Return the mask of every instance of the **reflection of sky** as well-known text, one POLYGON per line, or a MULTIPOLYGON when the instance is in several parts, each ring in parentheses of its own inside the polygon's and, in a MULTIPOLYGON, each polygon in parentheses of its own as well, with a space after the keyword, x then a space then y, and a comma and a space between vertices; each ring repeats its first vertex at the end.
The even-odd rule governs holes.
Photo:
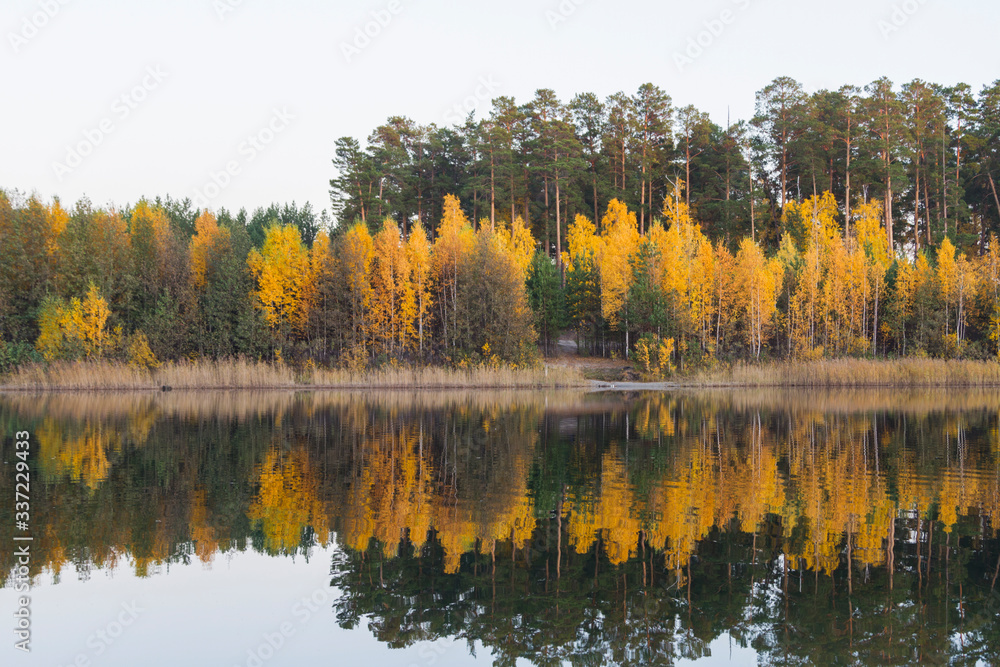
POLYGON ((724 633, 708 644, 710 654, 696 660, 680 659, 674 664, 681 666, 697 663, 699 667, 709 667, 713 665, 757 665, 756 652, 750 647, 743 648, 736 642, 732 640, 728 633, 724 633))
POLYGON ((423 667, 490 663, 490 653, 477 644, 478 661, 470 656, 465 642, 427 642, 396 651, 375 640, 363 621, 353 632, 338 627, 331 607, 337 592, 329 586, 332 549, 315 549, 310 560, 279 558, 251 552, 218 555, 209 570, 196 559, 191 565, 176 565, 144 579, 136 577, 126 566, 112 572, 94 571, 89 581, 80 581, 70 566, 64 568, 60 583, 53 585, 51 576, 41 577, 31 592, 33 634, 30 655, 13 649, 11 639, 16 595, 11 587, 0 589, 0 635, 5 639, 0 651, 0 665, 69 666, 82 654, 94 666, 193 666, 248 667, 250 650, 266 644, 263 636, 279 632, 285 622, 293 629, 283 646, 265 661, 250 663, 250 667, 329 664, 340 665, 423 667), (143 611, 99 656, 100 641, 96 634, 99 630, 117 631, 114 626, 125 605, 134 603, 143 611), (328 600, 312 614, 300 601, 315 594, 321 600, 325 592, 328 600))
MULTIPOLYGON (((251 551, 219 554, 209 568, 196 561, 188 565, 174 564, 147 578, 139 578, 125 565, 112 572, 95 569, 89 581, 80 581, 71 567, 64 568, 60 582, 53 585, 51 576, 43 576, 31 591, 33 635, 30 656, 13 649, 10 642, 0 648, 0 664, 68 667, 82 655, 93 667, 183 665, 239 667, 328 664, 370 667, 443 667, 472 664, 491 664, 491 654, 478 642, 474 659, 464 641, 423 642, 404 649, 391 649, 374 638, 363 621, 353 632, 339 628, 331 608, 337 590, 329 587, 331 558, 335 548, 315 549, 308 563, 302 558, 273 557, 251 551), (142 612, 108 645, 98 637, 98 631, 113 632, 124 606, 134 604, 142 612), (292 631, 270 658, 266 647, 259 656, 267 659, 253 662, 249 652, 267 645, 264 636, 279 633, 286 622, 292 631), (328 599, 312 612, 302 601, 315 595, 317 600, 328 599)), ((725 634, 711 643, 711 655, 696 661, 700 665, 755 665, 755 651, 737 646, 725 634)), ((16 604, 13 588, 0 589, 0 609, 5 619, 16 604)), ((518 665, 529 665, 529 661, 519 660, 518 665)), ((686 659, 676 664, 692 664, 686 659)))

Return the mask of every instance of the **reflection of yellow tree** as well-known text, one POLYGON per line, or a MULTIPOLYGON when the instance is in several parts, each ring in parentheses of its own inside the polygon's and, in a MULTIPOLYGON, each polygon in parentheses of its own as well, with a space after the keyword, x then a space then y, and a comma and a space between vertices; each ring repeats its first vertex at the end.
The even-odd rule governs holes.
MULTIPOLYGON (((134 554, 134 569, 137 577, 146 577, 155 573, 153 568, 165 562, 171 554, 171 540, 168 531, 168 524, 165 520, 155 523, 151 548, 147 553, 134 554)), ((160 502, 160 512, 161 516, 166 514, 166 508, 160 502)))
POLYGON ((642 527, 634 509, 634 496, 632 486, 628 479, 628 467, 616 456, 607 453, 603 459, 599 493, 590 503, 574 498, 569 523, 570 543, 578 553, 587 553, 600 532, 609 561, 615 565, 623 563, 637 551, 639 532, 642 527))
MULTIPOLYGON (((792 566, 829 573, 842 564, 850 547, 854 566, 885 566, 889 541, 908 535, 895 521, 909 515, 908 531, 921 526, 922 552, 933 520, 935 546, 939 529, 950 533, 967 516, 983 517, 985 526, 1000 526, 1000 452, 997 428, 981 431, 989 443, 966 444, 967 418, 957 413, 929 422, 932 441, 950 452, 932 475, 920 450, 908 447, 892 452, 892 468, 884 467, 886 442, 899 440, 893 423, 871 417, 885 407, 875 400, 872 412, 844 415, 824 403, 807 409, 794 402, 789 420, 762 418, 730 396, 743 419, 735 426, 717 406, 699 420, 691 396, 657 395, 630 405, 631 431, 648 443, 662 440, 663 448, 631 449, 628 459, 622 455, 624 443, 612 441, 599 457, 600 471, 593 488, 569 486, 561 514, 563 545, 585 554, 599 544, 610 563, 623 564, 643 545, 658 552, 670 568, 684 568, 713 528, 725 529, 737 522, 742 532, 757 532, 766 521, 792 566), (638 451, 657 452, 655 473, 638 451)), ((259 490, 247 513, 263 532, 268 551, 295 550, 305 527, 312 526, 324 542, 327 538, 327 500, 337 503, 340 539, 347 548, 364 551, 375 538, 388 558, 397 555, 402 543, 420 550, 432 535, 445 550, 445 571, 457 572, 463 555, 477 549, 487 554, 523 549, 536 528, 536 506, 528 484, 543 406, 483 393, 471 400, 425 395, 415 399, 450 416, 447 428, 412 418, 412 399, 382 398, 377 402, 320 393, 293 400, 284 395, 269 404, 247 396, 232 405, 208 403, 200 396, 120 397, 103 409, 93 396, 58 395, 29 403, 24 396, 3 401, 38 417, 39 467, 46 482, 69 478, 96 490, 108 476, 122 446, 141 443, 165 417, 203 415, 207 404, 241 417, 268 411, 280 424, 336 407, 344 432, 354 434, 355 464, 346 489, 332 497, 322 495, 339 484, 321 489, 319 472, 303 448, 269 451, 258 470, 259 490), (464 443, 476 441, 493 460, 481 469, 471 462, 464 443), (468 431, 454 439, 453 425, 468 431)), ((143 540, 134 539, 137 518, 116 507, 97 519, 88 533, 88 557, 95 566, 112 568, 119 559, 131 556, 140 575, 182 551, 208 562, 227 538, 206 491, 182 478, 183 508, 168 498, 156 498, 143 512, 143 540)), ((39 561, 57 574, 73 547, 66 540, 75 517, 59 506, 37 539, 42 548, 39 561)), ((929 397, 906 410, 925 415, 929 397)))
MULTIPOLYGON (((517 432, 527 437, 514 436, 506 456, 491 472, 497 476, 487 490, 453 476, 448 465, 441 469, 431 457, 431 438, 417 425, 393 427, 377 432, 363 441, 364 463, 355 473, 340 520, 342 539, 352 549, 365 551, 373 538, 379 542, 386 557, 394 557, 405 539, 418 551, 424 546, 431 530, 445 551, 445 572, 458 571, 461 557, 478 546, 493 553, 497 541, 512 540, 515 548, 522 548, 535 529, 534 504, 528 493, 527 480, 534 429, 525 427, 517 432)), ((487 410, 478 431, 497 448, 512 432, 492 428, 495 417, 487 410)), ((471 416, 458 409, 452 413, 456 421, 465 422, 471 416)))
POLYGON ((251 504, 248 513, 250 520, 259 523, 264 534, 265 549, 274 552, 295 550, 301 544, 302 532, 308 525, 312 527, 320 543, 324 545, 328 542, 329 534, 327 513, 319 494, 319 483, 306 451, 297 448, 286 454, 273 448, 267 455, 259 473, 259 490, 251 504))
POLYGON ((40 452, 40 463, 43 473, 47 476, 59 476, 68 475, 71 479, 81 481, 93 492, 107 477, 111 468, 107 455, 108 449, 120 450, 121 442, 120 437, 115 431, 100 424, 85 424, 65 431, 66 423, 52 419, 46 419, 39 428, 38 437, 40 452))
POLYGON ((218 550, 218 542, 215 528, 210 525, 206 504, 206 493, 204 489, 198 489, 193 493, 191 501, 190 528, 191 539, 194 544, 196 554, 203 563, 209 564, 218 550))

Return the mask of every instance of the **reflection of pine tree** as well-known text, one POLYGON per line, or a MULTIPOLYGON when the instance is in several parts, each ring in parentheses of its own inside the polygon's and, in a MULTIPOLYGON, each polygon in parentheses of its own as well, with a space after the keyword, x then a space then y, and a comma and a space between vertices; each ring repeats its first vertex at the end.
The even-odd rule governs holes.
MULTIPOLYGON (((161 565, 247 548, 298 555, 325 541, 327 527, 338 532, 333 581, 344 592, 335 609, 345 628, 369 619, 378 638, 399 646, 443 636, 482 641, 506 665, 520 657, 536 663, 666 664, 680 657, 697 657, 723 632, 759 651, 761 661, 819 662, 839 654, 861 663, 996 660, 1000 633, 989 595, 998 555, 997 415, 992 409, 940 412, 934 395, 916 396, 900 411, 837 409, 837 395, 767 397, 652 395, 614 403, 568 402, 532 395, 451 396, 227 395, 194 398, 175 392, 173 396, 8 396, 0 400, 0 423, 23 423, 38 435, 40 485, 33 509, 39 568, 112 568, 129 557, 139 575, 153 575, 161 565)), ((852 395, 852 406, 898 398, 852 395)), ((10 554, 0 556, 1 571, 10 572, 10 554)), ((13 492, 11 479, 2 479, 0 493, 13 492)))

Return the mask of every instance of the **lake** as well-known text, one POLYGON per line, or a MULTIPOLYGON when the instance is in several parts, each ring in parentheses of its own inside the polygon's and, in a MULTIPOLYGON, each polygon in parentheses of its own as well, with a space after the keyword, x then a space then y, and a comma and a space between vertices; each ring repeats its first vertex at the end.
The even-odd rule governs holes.
POLYGON ((874 391, 728 390, 666 393, 482 392, 199 392, 0 394, 3 464, 0 479, 0 609, 3 665, 397 665, 904 664, 1000 665, 1000 391, 874 391), (18 528, 15 505, 18 431, 29 432, 30 522, 18 528), (14 628, 23 596, 30 597, 30 654, 15 650, 14 628), (29 544, 29 591, 19 592, 18 550, 29 544))

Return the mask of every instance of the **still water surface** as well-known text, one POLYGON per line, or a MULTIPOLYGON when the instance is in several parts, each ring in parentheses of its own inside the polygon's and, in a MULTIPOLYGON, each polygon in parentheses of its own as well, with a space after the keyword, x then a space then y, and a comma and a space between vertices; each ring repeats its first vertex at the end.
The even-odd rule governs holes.
POLYGON ((0 395, 3 466, 0 487, 0 613, 0 665, 382 665, 855 664, 1000 665, 1000 392, 728 392, 685 394, 475 393, 221 393, 0 395), (14 431, 31 431, 32 653, 13 651, 14 569, 14 431))

